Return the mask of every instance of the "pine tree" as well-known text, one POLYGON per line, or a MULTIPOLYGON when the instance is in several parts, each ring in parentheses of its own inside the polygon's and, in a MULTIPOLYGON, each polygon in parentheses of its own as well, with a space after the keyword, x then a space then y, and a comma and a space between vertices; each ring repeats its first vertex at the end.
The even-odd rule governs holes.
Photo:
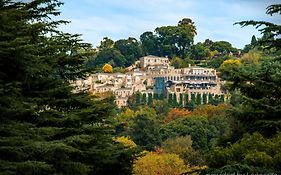
POLYGON ((145 105, 147 104, 147 98, 146 93, 143 93, 142 96, 142 104, 145 105))
POLYGON ((174 107, 177 107, 178 105, 177 100, 177 96, 175 92, 173 95, 173 102, 172 102, 174 107))
POLYGON ((181 92, 180 97, 179 106, 182 107, 183 107, 183 94, 181 92))
POLYGON ((189 102, 189 98, 188 94, 185 94, 185 106, 186 108, 189 102))
POLYGON ((168 104, 171 106, 173 106, 173 94, 170 93, 169 96, 168 100, 168 104))
POLYGON ((85 77, 89 71, 84 66, 87 56, 87 50, 91 49, 90 45, 82 42, 78 35, 66 34, 56 30, 57 25, 67 22, 61 21, 53 21, 50 17, 60 15, 57 8, 63 4, 56 0, 34 0, 26 3, 15 1, 5 0, 0 2, 0 39, 0 121, 0 174, 67 174, 71 175, 90 174, 128 174, 130 170, 130 155, 121 146, 112 140, 113 129, 110 120, 114 113, 114 106, 113 98, 98 100, 83 92, 74 94, 70 81, 85 77))
POLYGON ((201 105, 201 94, 199 93, 197 93, 196 100, 196 105, 201 105))
POLYGON ((150 92, 148 95, 148 101, 147 103, 150 107, 153 103, 153 96, 150 92))
POLYGON ((213 104, 214 100, 213 94, 214 96, 214 94, 209 93, 208 98, 208 104, 213 104))
MULTIPOLYGON (((253 132, 257 131, 266 136, 272 136, 281 130, 281 122, 280 118, 281 110, 281 80, 280 76, 281 68, 281 41, 280 37, 281 29, 281 25, 263 21, 244 21, 237 23, 244 27, 250 25, 256 26, 264 36, 257 44, 261 45, 267 55, 262 58, 257 64, 244 63, 238 71, 233 73, 233 74, 229 81, 232 81, 233 85, 231 89, 239 92, 239 99, 240 103, 235 105, 235 110, 233 111, 233 115, 237 120, 241 122, 243 126, 240 130, 240 136, 245 132, 253 132)), ((267 14, 272 15, 281 15, 281 4, 277 4, 275 5, 270 5, 267 9, 267 14)))
POLYGON ((140 105, 141 101, 141 94, 140 93, 136 93, 136 105, 140 105))
POLYGON ((207 94, 205 92, 203 95, 203 103, 204 105, 207 104, 207 94))

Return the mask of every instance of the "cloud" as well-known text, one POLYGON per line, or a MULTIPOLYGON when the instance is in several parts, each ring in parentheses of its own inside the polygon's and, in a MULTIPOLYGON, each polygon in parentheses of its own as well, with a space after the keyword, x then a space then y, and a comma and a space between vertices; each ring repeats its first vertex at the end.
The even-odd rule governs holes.
POLYGON ((208 38, 215 40, 227 40, 234 44, 234 46, 241 48, 250 41, 251 36, 259 33, 253 28, 241 28, 238 26, 233 26, 234 22, 251 19, 259 19, 268 21, 273 20, 278 20, 275 18, 271 18, 265 14, 265 8, 275 0, 264 1, 242 0, 218 0, 214 1, 204 0, 193 1, 189 0, 107 0, 82 0, 78 1, 72 0, 68 0, 62 10, 62 17, 73 22, 70 25, 61 27, 62 30, 73 33, 82 33, 85 41, 93 43, 94 46, 98 45, 101 39, 106 36, 115 40, 123 38, 127 38, 131 36, 137 38, 145 31, 152 31, 158 26, 176 25, 178 21, 185 17, 189 17, 194 21, 197 28, 198 34, 195 41, 202 41, 208 38))

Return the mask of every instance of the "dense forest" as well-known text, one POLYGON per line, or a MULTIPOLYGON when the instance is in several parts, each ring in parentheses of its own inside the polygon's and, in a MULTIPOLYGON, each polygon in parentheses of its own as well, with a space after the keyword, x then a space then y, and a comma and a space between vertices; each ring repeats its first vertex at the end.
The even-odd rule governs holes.
MULTIPOLYGON (((167 26, 157 27, 154 32, 148 31, 141 34, 139 40, 135 38, 131 37, 114 41, 107 37, 104 37, 99 46, 92 51, 92 56, 90 56, 86 66, 100 70, 101 66, 107 63, 111 64, 115 69, 116 71, 120 71, 124 68, 134 64, 137 59, 143 56, 151 55, 171 58, 172 65, 176 68, 186 67, 190 64, 202 64, 202 66, 213 67, 218 68, 223 61, 232 57, 241 55, 241 49, 234 48, 228 41, 214 41, 207 39, 202 43, 198 43, 194 44, 194 38, 196 34, 196 27, 193 21, 188 18, 184 18, 175 26, 167 26)), ((256 45, 257 40, 253 34, 253 38, 251 44, 247 45, 242 51, 246 52, 256 45)))
MULTIPOLYGON (((202 43, 194 43, 194 38, 197 34, 194 22, 188 18, 181 19, 176 26, 163 26, 143 33, 139 39, 131 38, 114 41, 107 37, 102 40, 99 47, 95 48, 81 40, 80 35, 65 33, 57 29, 59 25, 69 23, 65 20, 54 21, 55 17, 60 15, 59 7, 64 4, 57 0, 35 0, 28 2, 1 0, 0 5, 0 122, 0 175, 35 175, 39 174, 84 175, 88 174, 97 175, 124 175, 128 174, 145 175, 217 174, 238 173, 281 174, 281 38, 281 25, 263 21, 243 21, 234 24, 243 26, 256 26, 262 34, 261 38, 252 37, 251 41, 242 50, 235 48, 227 41, 212 41, 208 38, 202 43), (170 58, 172 65, 178 68, 193 64, 217 69, 225 82, 224 87, 228 93, 227 98, 213 97, 207 102, 200 104, 196 96, 192 97, 192 102, 186 106, 165 99, 161 96, 144 97, 139 94, 132 95, 127 108, 118 109, 114 102, 114 97, 110 95, 106 98, 100 98, 88 92, 74 92, 70 82, 77 79, 86 77, 91 73, 100 71, 105 64, 112 65, 114 72, 123 71, 140 57, 145 55, 166 56, 170 58)), ((267 15, 281 15, 281 4, 269 6, 266 10, 267 15)))

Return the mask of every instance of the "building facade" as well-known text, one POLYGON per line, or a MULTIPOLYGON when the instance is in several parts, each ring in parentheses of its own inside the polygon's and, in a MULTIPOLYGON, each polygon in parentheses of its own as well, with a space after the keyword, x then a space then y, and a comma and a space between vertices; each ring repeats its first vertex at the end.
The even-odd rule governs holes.
POLYGON ((177 97, 177 101, 186 100, 190 100, 192 94, 199 94, 203 96, 210 94, 219 95, 223 94, 221 88, 221 82, 215 69, 198 67, 196 66, 190 66, 180 69, 176 69, 170 65, 169 59, 165 57, 146 56, 137 61, 140 67, 134 66, 132 71, 125 73, 97 73, 90 76, 85 80, 78 80, 73 83, 77 91, 82 90, 88 90, 95 94, 110 92, 113 92, 116 98, 116 103, 118 107, 122 107, 127 106, 127 101, 130 96, 138 92, 149 94, 163 94, 167 99, 172 95, 177 97), (184 99, 183 96, 188 97, 188 99, 184 99))

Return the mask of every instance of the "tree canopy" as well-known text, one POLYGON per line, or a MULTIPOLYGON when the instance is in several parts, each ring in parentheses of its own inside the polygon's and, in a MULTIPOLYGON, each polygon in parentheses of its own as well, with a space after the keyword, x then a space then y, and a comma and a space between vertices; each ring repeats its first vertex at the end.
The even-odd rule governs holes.
POLYGON ((0 51, 1 55, 0 60, 0 122, 0 170, 1 174, 67 174, 71 175, 94 174, 126 174, 130 172, 130 157, 122 146, 112 140, 113 129, 110 120, 114 113, 114 104, 112 98, 101 100, 96 99, 85 93, 74 93, 70 82, 76 79, 85 77, 90 71, 85 66, 88 54, 91 49, 91 45, 82 42, 79 35, 71 35, 57 30, 58 25, 67 22, 61 21, 53 21, 52 17, 60 14, 57 8, 63 4, 56 0, 35 0, 27 2, 22 2, 5 0, 0 2, 0 30, 1 34, 0 51))

